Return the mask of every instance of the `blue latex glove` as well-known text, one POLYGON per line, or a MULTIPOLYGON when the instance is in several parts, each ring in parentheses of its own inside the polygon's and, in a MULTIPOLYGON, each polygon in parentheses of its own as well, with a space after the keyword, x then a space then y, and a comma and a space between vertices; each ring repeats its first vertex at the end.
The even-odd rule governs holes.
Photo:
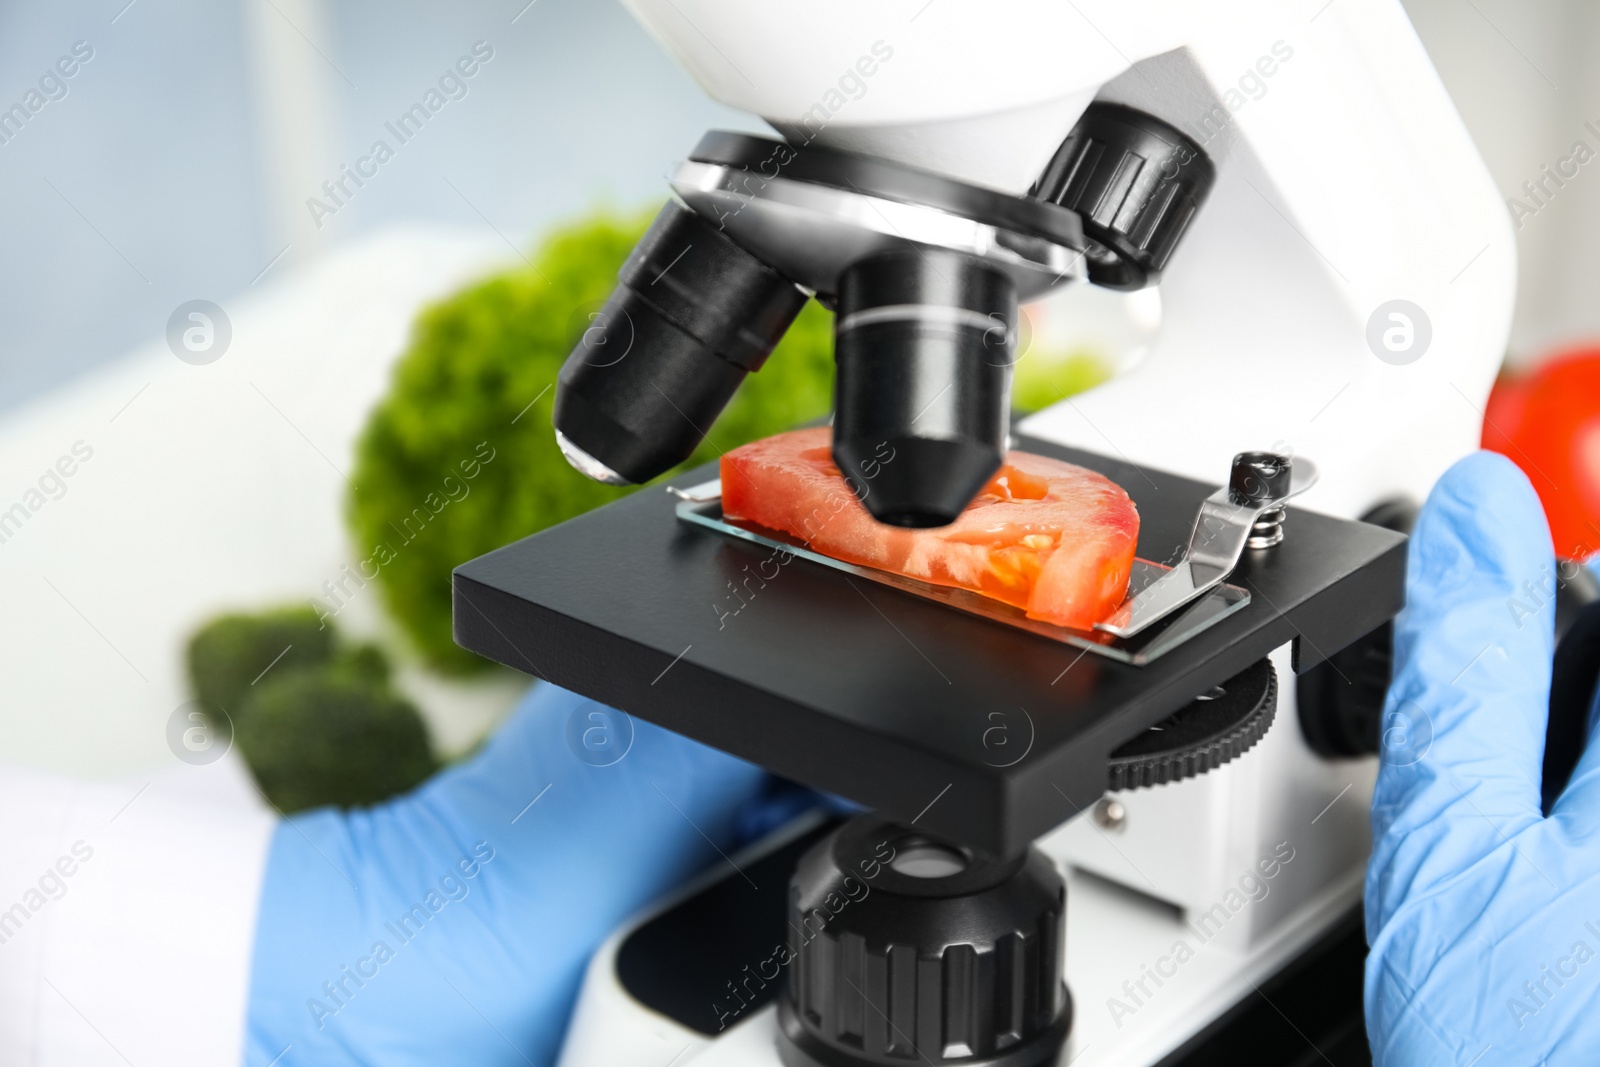
POLYGON ((1600 1064, 1600 745, 1590 744, 1548 818, 1541 816, 1540 790, 1553 646, 1555 557, 1539 501, 1524 475, 1503 457, 1482 452, 1461 461, 1441 479, 1423 510, 1410 547, 1406 608, 1396 626, 1396 673, 1385 710, 1384 748, 1372 809, 1374 847, 1366 882, 1367 961, 1365 1000, 1367 1027, 1377 1065, 1600 1064))
POLYGON ((245 1061, 249 1067, 362 1064, 549 1065, 554 1061, 584 968, 595 947, 625 918, 735 848, 741 826, 754 833, 814 800, 802 790, 777 788, 761 769, 557 688, 540 684, 476 758, 442 773, 412 794, 365 811, 314 811, 281 824, 271 843, 260 906, 251 978, 245 1061))

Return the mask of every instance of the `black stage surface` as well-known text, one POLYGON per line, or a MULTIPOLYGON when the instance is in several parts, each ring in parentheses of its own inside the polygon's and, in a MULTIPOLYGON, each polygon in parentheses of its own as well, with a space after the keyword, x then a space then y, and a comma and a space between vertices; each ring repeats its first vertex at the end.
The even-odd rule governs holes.
MULTIPOLYGON (((655 486, 464 564, 454 573, 455 637, 462 646, 801 781, 991 853, 1009 855, 1102 797, 1109 752, 1286 642, 1293 642, 1295 669, 1302 672, 1394 615, 1403 604, 1404 537, 1381 528, 1290 507, 1284 542, 1268 551, 1249 551, 1228 582, 1250 590, 1250 604, 1146 666, 1121 663, 797 558, 779 567, 768 550, 677 521, 674 496, 655 486)), ((1170 563, 1187 542, 1198 505, 1216 486, 1021 436, 1015 446, 1098 470, 1128 490, 1142 516, 1138 556, 1170 563)), ((671 484, 686 488, 717 476, 714 465, 682 476, 671 484)))

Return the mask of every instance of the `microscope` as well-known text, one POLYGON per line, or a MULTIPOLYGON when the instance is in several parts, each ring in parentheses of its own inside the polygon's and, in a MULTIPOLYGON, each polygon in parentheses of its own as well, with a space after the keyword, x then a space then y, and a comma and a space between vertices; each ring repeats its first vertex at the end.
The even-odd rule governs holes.
POLYGON ((1508 334, 1514 287, 1513 237, 1500 198, 1397 0, 1043 2, 624 0, 647 29, 716 100, 766 120, 777 137, 709 132, 670 177, 674 195, 621 271, 618 288, 561 371, 554 427, 568 461, 591 478, 642 485, 688 458, 741 381, 759 368, 807 299, 834 310, 837 371, 832 453, 853 487, 888 446, 862 502, 880 523, 931 528, 951 522, 1014 446, 1100 470, 1130 493, 1141 512, 1139 560, 1125 608, 1091 633, 1054 632, 834 562, 720 518, 715 469, 692 472, 465 564, 455 574, 459 643, 554 682, 868 808, 849 821, 817 815, 774 833, 613 935, 592 960, 561 1063, 567 1065, 1178 1064, 1350 921, 1360 900, 1378 733, 1398 731, 1424 753, 1427 721, 1381 722, 1389 624, 1403 602, 1404 530, 1435 479, 1477 443, 1483 407, 1508 334), (1009 389, 1023 303, 1077 285, 1160 292, 1161 330, 1137 367, 1011 427, 1009 389), (736 585, 755 594, 736 621, 706 607, 736 585))

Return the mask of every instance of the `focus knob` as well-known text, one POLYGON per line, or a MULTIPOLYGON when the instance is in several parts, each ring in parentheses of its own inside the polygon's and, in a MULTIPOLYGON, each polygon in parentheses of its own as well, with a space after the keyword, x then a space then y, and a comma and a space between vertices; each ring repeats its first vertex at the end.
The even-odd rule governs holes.
POLYGON ((1092 103, 1056 153, 1030 193, 1037 198, 1076 211, 1082 220, 1090 280, 1105 288, 1134 291, 1155 283, 1214 182, 1216 169, 1197 143, 1169 124, 1146 113, 1116 104, 1092 103))
POLYGON ((1114 791, 1159 785, 1192 777, 1223 765, 1248 751, 1264 736, 1274 720, 1277 702, 1277 679, 1271 661, 1265 658, 1202 695, 1179 711, 1128 741, 1110 755, 1108 789, 1114 791))
POLYGON ((791 883, 788 916, 791 961, 788 986, 779 1002, 779 1055, 786 1067, 848 1067, 922 1064, 1030 1067, 1049 1061, 1059 1050, 1071 1026, 1071 1002, 1062 980, 1065 885, 1054 865, 1036 849, 1007 861, 993 860, 871 814, 857 818, 813 847, 801 860, 791 883))

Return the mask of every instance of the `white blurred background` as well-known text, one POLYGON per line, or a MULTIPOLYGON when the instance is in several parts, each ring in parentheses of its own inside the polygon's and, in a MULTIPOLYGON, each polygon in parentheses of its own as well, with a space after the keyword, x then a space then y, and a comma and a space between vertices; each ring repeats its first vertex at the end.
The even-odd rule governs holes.
POLYGON ((612 1, 458 0, 449 4, 383 0, 134 0, 66 0, 47 4, 0 3, 0 107, 8 107, 78 40, 95 53, 67 83, 68 96, 47 105, 0 149, 0 307, 0 409, 11 407, 157 336, 175 306, 194 297, 223 301, 302 265, 319 253, 393 222, 433 222, 504 235, 522 248, 550 224, 604 202, 631 208, 663 197, 665 170, 708 126, 751 123, 707 99, 612 1), (393 121, 480 39, 495 50, 467 90, 318 231, 304 205, 343 164, 354 164, 393 121))
MULTIPOLYGON (((0 3, 0 117, 81 41, 91 50, 64 89, 0 143, 0 506, 7 507, 78 441, 94 450, 66 488, 0 547, 0 758, 97 776, 136 777, 174 765, 162 729, 184 694, 180 638, 212 610, 306 597, 351 558, 340 523, 349 448, 421 303, 518 256, 552 225, 604 204, 630 209, 662 199, 665 173, 708 127, 760 128, 707 99, 614 2, 599 0, 238 0, 69 0, 47 4, 0 3), (455 99, 318 228, 305 206, 479 40, 494 52, 455 99), (234 343, 224 360, 200 368, 174 360, 161 337, 174 308, 196 298, 218 302, 233 320, 234 343)), ((1406 6, 1505 197, 1525 197, 1521 187, 1600 129, 1600 6, 1579 0, 1412 0, 1406 6)), ((1569 342, 1599 338, 1600 162, 1586 167, 1519 229, 1520 293, 1509 358, 1526 364, 1569 342)), ((406 678, 446 751, 465 747, 515 694, 505 678, 460 687, 412 671, 406 678)), ((371 596, 351 613, 357 629, 383 629, 371 596)))

